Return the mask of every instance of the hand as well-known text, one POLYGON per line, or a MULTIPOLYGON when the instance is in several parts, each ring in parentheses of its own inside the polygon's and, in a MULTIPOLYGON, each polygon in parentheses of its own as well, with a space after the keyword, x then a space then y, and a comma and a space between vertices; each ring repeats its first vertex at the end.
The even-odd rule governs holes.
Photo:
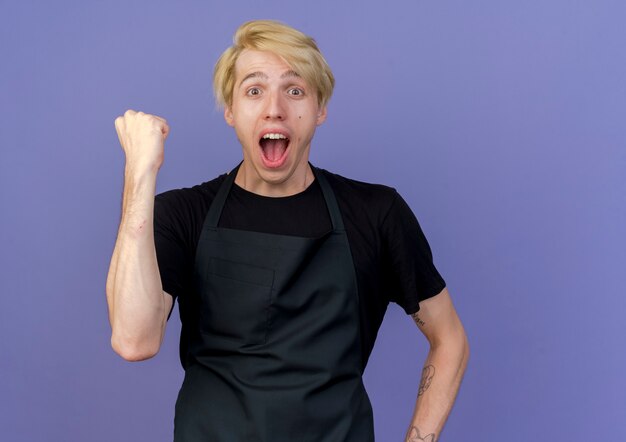
POLYGON ((120 116, 115 119, 115 125, 120 143, 125 153, 127 166, 133 170, 150 171, 158 171, 164 160, 164 143, 169 133, 169 127, 165 119, 158 116, 132 110, 127 110, 124 114, 124 116, 120 116))

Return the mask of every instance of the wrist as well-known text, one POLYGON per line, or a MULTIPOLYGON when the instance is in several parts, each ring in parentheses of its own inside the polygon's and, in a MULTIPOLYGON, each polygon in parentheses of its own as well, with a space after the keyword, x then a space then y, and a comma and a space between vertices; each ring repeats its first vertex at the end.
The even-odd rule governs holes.
POLYGON ((139 181, 155 179, 159 171, 161 164, 152 164, 143 162, 131 161, 126 161, 124 173, 127 180, 139 181))

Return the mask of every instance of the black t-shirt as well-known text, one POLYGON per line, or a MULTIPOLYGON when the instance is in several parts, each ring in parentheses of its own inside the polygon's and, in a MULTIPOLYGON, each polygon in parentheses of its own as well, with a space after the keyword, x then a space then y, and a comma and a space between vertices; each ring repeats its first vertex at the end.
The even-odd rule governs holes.
MULTIPOLYGON (((414 214, 396 190, 386 186, 355 181, 320 169, 326 176, 335 194, 343 219, 355 267, 359 297, 362 354, 365 368, 389 301, 398 303, 409 315, 419 310, 419 302, 435 295, 445 288, 445 283, 433 263, 431 250, 414 214)), ((188 188, 167 191, 156 196, 154 226, 156 250, 163 290, 174 297, 197 296, 192 283, 196 248, 209 207, 226 176, 224 173, 213 180, 188 188)), ((233 184, 219 222, 219 227, 307 237, 317 237, 330 230, 332 226, 320 186, 316 179, 306 190, 295 195, 276 198, 257 195, 233 184)), ((186 366, 189 329, 192 325, 181 311, 181 362, 186 366)))

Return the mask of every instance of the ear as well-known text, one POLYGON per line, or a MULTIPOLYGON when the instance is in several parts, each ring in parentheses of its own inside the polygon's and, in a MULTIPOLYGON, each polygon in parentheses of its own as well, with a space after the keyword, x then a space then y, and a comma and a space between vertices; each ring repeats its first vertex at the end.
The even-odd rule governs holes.
POLYGON ((232 127, 233 125, 234 127, 234 117, 231 109, 230 106, 225 106, 224 111, 224 116, 226 123, 232 127))
POLYGON ((325 106, 323 106, 318 112, 316 124, 317 124, 317 126, 321 125, 326 119, 327 115, 327 107, 325 106))

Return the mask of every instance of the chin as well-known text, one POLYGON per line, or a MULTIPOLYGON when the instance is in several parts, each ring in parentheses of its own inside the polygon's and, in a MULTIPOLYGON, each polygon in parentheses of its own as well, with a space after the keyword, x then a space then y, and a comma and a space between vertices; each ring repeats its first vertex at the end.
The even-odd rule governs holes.
POLYGON ((283 167, 279 169, 270 169, 266 168, 261 165, 261 169, 257 170, 262 180, 267 183, 275 185, 281 184, 288 180, 293 174, 293 170, 288 167, 283 167))

